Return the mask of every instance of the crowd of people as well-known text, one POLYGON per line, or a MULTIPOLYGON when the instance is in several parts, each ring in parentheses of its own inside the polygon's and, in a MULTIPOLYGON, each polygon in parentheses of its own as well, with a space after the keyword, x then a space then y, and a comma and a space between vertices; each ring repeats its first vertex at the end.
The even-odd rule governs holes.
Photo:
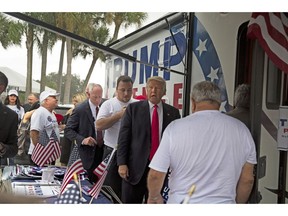
MULTIPOLYGON (((169 191, 167 203, 182 203, 192 185, 196 188, 188 203, 247 203, 254 181, 254 167, 257 162, 255 145, 249 130, 250 124, 245 117, 238 117, 240 106, 245 108, 249 115, 249 85, 240 85, 235 92, 235 111, 225 114, 219 111, 221 103, 221 92, 217 85, 209 81, 202 81, 193 86, 191 97, 191 114, 182 118, 178 109, 166 103, 163 99, 166 93, 166 81, 157 75, 147 79, 145 96, 140 96, 133 98, 133 80, 127 75, 118 76, 114 98, 104 99, 102 85, 95 83, 88 83, 85 93, 76 93, 72 99, 74 107, 66 113, 64 120, 59 124, 54 111, 58 104, 58 94, 44 91, 39 94, 32 93, 27 97, 28 103, 21 106, 17 90, 10 90, 4 102, 0 101, 0 122, 6 122, 0 125, 0 149, 1 165, 20 163, 27 165, 42 165, 43 157, 38 151, 38 145, 46 146, 53 141, 53 148, 46 155, 51 153, 51 159, 44 163, 54 164, 59 157, 62 166, 71 166, 70 160, 81 159, 84 168, 87 172, 88 180, 93 184, 99 180, 93 171, 110 154, 116 150, 116 155, 112 158, 104 184, 110 187, 122 203, 164 203, 162 191, 167 179, 169 183, 169 191), (20 149, 19 140, 19 130, 22 126, 28 131, 28 147, 20 149), (60 153, 57 148, 60 142, 60 130, 65 131, 60 153)), ((8 81, 6 76, 0 71, 0 94, 5 91, 8 81)))

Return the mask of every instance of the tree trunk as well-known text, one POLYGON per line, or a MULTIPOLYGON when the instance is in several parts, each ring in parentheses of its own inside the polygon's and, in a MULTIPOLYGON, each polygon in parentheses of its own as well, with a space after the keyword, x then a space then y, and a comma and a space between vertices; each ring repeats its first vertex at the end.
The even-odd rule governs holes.
POLYGON ((66 38, 64 37, 62 37, 62 42, 60 55, 60 59, 58 71, 57 89, 57 92, 60 93, 59 101, 60 103, 63 102, 62 92, 61 88, 62 90, 62 78, 63 66, 64 58, 65 46, 66 38))
POLYGON ((27 69, 26 86, 25 99, 27 99, 29 95, 32 91, 32 72, 33 54, 33 42, 34 28, 30 25, 28 25, 28 32, 26 37, 26 41, 27 57, 27 69))
POLYGON ((70 92, 72 76, 71 66, 72 62, 72 44, 71 39, 67 38, 66 39, 67 57, 67 66, 66 79, 64 93, 63 103, 66 104, 68 104, 70 100, 70 92))
POLYGON ((98 59, 98 57, 95 57, 94 53, 95 51, 93 53, 93 59, 91 63, 90 67, 85 80, 83 86, 83 92, 85 92, 86 88, 87 85, 89 81, 93 71, 96 63, 98 59))
POLYGON ((44 32, 42 46, 42 50, 41 57, 42 55, 41 72, 41 77, 40 88, 40 92, 44 91, 45 90, 46 82, 46 78, 47 62, 47 58, 48 42, 48 32, 45 30, 44 32))
POLYGON ((121 28, 121 23, 119 24, 115 24, 114 32, 111 42, 113 42, 117 40, 119 34, 120 26, 121 28))

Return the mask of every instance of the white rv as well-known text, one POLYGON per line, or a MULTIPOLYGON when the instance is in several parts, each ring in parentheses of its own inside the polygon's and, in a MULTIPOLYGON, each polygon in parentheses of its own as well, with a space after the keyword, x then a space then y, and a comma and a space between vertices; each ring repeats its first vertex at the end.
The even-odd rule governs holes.
POLYGON ((247 83, 251 85, 251 102, 250 106, 251 132, 256 144, 258 164, 255 173, 256 177, 255 186, 250 199, 250 203, 287 203, 287 173, 288 125, 287 121, 288 115, 286 111, 288 103, 288 75, 276 67, 264 52, 258 41, 247 38, 247 26, 252 13, 170 13, 164 17, 112 43, 110 47, 134 57, 136 61, 132 61, 112 55, 106 62, 106 87, 105 96, 110 98, 114 94, 116 81, 120 74, 130 75, 134 81, 134 95, 145 95, 145 87, 147 79, 151 76, 158 75, 163 77, 167 82, 167 94, 164 98, 166 102, 181 110, 183 116, 190 114, 190 91, 194 84, 202 80, 209 80, 218 84, 222 92, 222 100, 221 111, 226 112, 232 108, 235 88, 240 84, 247 83), (281 131, 282 136, 281 144, 277 136, 281 131))

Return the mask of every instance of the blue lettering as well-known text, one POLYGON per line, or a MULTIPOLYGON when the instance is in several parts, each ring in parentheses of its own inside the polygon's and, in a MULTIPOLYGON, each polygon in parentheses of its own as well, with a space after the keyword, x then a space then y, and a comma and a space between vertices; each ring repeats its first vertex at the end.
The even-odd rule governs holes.
MULTIPOLYGON (((118 57, 113 60, 113 66, 109 64, 108 67, 112 70, 112 74, 110 72, 110 76, 112 75, 113 79, 112 85, 115 89, 117 78, 122 74, 129 75, 135 83, 137 73, 139 73, 139 84, 143 84, 147 82, 148 78, 152 76, 159 76, 158 65, 159 67, 158 60, 163 57, 164 67, 169 68, 181 64, 185 56, 187 47, 186 39, 184 33, 180 31, 174 35, 174 39, 170 36, 165 39, 163 56, 159 57, 159 48, 160 40, 157 41, 151 44, 151 48, 150 53, 147 45, 140 49, 140 61, 145 63, 149 63, 150 65, 140 64, 139 70, 137 66, 137 62, 132 63, 127 60, 118 57), (152 67, 151 65, 155 65, 156 67, 152 67), (173 47, 173 53, 171 52, 173 47)), ((170 72, 164 69, 163 74, 163 78, 166 80, 170 80, 171 78, 170 72)), ((133 50, 133 56, 137 59, 138 50, 133 50)), ((109 82, 109 75, 107 79, 109 82)))
MULTIPOLYGON (((134 82, 136 78, 137 66, 136 62, 133 62, 132 67, 132 73, 131 78, 133 81, 134 82)), ((136 50, 134 51, 133 52, 133 57, 137 58, 137 50, 136 50)))
POLYGON ((280 119, 280 123, 282 127, 286 124, 284 123, 287 122, 287 119, 280 119))
MULTIPOLYGON (((185 35, 183 33, 179 32, 178 33, 174 35, 174 39, 173 40, 172 36, 165 38, 164 53, 164 67, 169 68, 170 68, 175 65, 178 65, 183 59, 185 55, 187 47, 185 35), (177 53, 175 55, 171 56, 171 47, 174 46, 175 46, 175 49, 177 49, 177 53), (175 44, 176 44, 178 45, 176 46, 175 44), (174 41, 175 38, 175 42, 174 41)), ((163 78, 166 80, 170 80, 170 71, 169 73, 166 69, 164 72, 163 78)))
MULTIPOLYGON (((140 56, 140 60, 143 62, 147 62, 152 65, 158 66, 159 52, 159 45, 160 41, 157 41, 152 44, 150 53, 150 57, 149 63, 148 61, 148 53, 147 46, 141 48, 140 56)), ((145 80, 146 82, 149 77, 151 77, 152 67, 153 66, 148 65, 140 64, 140 72, 139 83, 142 84, 144 83, 144 74, 145 76, 145 80)), ((154 67, 153 68, 153 76, 158 76, 158 68, 154 67)))

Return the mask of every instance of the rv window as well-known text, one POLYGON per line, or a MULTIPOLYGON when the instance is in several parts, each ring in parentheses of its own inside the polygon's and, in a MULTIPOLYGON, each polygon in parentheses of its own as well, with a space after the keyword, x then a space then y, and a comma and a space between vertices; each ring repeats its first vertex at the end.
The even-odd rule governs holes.
POLYGON ((267 75, 267 86, 266 91, 267 89, 266 96, 266 105, 267 109, 279 109, 281 94, 281 72, 274 64, 274 63, 269 60, 268 64, 267 75))

